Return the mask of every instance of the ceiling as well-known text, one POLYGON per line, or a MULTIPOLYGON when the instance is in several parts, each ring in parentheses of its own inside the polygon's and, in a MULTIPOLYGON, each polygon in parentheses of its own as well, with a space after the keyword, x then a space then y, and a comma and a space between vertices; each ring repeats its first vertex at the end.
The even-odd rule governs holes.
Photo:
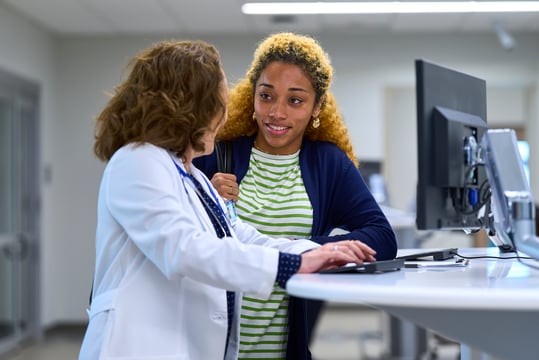
POLYGON ((190 34, 240 34, 263 33, 285 30, 315 33, 325 31, 355 32, 359 31, 366 32, 488 32, 493 31, 494 23, 500 23, 510 32, 530 32, 539 33, 539 13, 469 14, 411 14, 401 15, 393 14, 371 15, 303 15, 290 17, 256 16, 242 14, 240 8, 244 0, 0 0, 0 2, 14 11, 40 24, 58 35, 157 34, 175 33, 190 34))

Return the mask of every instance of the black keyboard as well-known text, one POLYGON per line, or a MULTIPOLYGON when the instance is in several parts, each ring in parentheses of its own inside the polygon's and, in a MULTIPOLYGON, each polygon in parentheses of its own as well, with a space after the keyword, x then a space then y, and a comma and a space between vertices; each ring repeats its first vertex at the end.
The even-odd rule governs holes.
POLYGON ((339 268, 323 270, 318 273, 325 274, 354 274, 352 273, 361 274, 374 274, 387 272, 400 270, 404 265, 404 259, 397 259, 377 261, 373 262, 366 262, 360 265, 347 265, 339 267, 339 268))
POLYGON ((441 261, 453 258, 457 254, 458 248, 448 248, 444 249, 436 250, 428 251, 428 250, 421 252, 411 254, 397 257, 399 259, 410 260, 428 260, 429 258, 435 261, 441 261))

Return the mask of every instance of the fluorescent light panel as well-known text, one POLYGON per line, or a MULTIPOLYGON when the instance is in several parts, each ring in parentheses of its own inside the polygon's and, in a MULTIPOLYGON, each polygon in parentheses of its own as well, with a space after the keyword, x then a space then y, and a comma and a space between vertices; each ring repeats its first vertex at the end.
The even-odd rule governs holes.
POLYGON ((483 13, 492 12, 539 12, 539 1, 455 1, 449 2, 445 1, 435 2, 411 2, 390 1, 386 2, 293 2, 263 3, 246 3, 241 7, 244 14, 258 15, 267 14, 374 14, 397 13, 474 13, 479 12, 483 13))

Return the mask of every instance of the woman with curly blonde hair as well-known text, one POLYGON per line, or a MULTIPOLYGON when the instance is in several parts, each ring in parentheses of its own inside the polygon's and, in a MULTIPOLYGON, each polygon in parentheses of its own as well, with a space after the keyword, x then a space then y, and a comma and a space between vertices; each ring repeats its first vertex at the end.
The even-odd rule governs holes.
MULTIPOLYGON (((228 151, 232 165, 230 174, 219 168, 217 153, 196 159, 193 163, 207 175, 222 197, 235 204, 240 218, 256 227, 262 233, 291 239, 308 238, 321 244, 345 240, 365 244, 376 251, 376 260, 394 259, 397 247, 395 236, 386 218, 361 177, 349 135, 330 89, 333 72, 329 57, 314 38, 291 33, 278 33, 268 37, 259 44, 245 78, 239 81, 229 93, 228 116, 227 121, 217 135, 219 149, 228 151), (334 235, 332 231, 338 228, 346 230, 346 234, 334 235)), ((253 297, 243 297, 240 325, 240 359, 258 358, 273 359, 310 359, 309 339, 322 303, 289 297, 281 286, 276 284, 270 300, 253 297)))
POLYGON ((304 133, 305 138, 314 141, 327 141, 336 144, 357 166, 357 159, 354 153, 350 137, 334 97, 329 88, 333 75, 333 70, 328 57, 314 39, 309 37, 302 37, 288 33, 282 33, 272 37, 270 41, 263 42, 255 53, 255 59, 247 73, 247 77, 239 81, 231 91, 229 102, 229 114, 227 122, 216 137, 220 140, 230 140, 243 136, 249 136, 255 134, 258 130, 257 124, 252 117, 255 91, 254 85, 267 64, 275 58, 279 58, 279 61, 291 63, 300 63, 303 71, 311 80, 315 93, 315 103, 321 103, 320 113, 317 118, 311 118, 311 126, 307 126, 304 133), (287 46, 292 38, 297 48, 303 51, 298 54, 295 48, 287 46))

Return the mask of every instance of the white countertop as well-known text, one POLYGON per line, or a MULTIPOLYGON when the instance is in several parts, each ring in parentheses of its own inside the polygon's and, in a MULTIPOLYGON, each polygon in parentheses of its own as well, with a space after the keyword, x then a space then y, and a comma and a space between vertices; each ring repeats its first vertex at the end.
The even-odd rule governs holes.
MULTIPOLYGON (((287 289, 290 294, 308 298, 377 305, 419 307, 482 309, 520 309, 539 310, 539 272, 511 259, 498 260, 494 259, 473 259, 466 267, 414 269, 404 268, 398 271, 381 274, 303 274, 293 276, 287 284, 287 289)), ((482 249, 459 249, 460 254, 470 256, 488 255, 499 256, 497 248, 484 248, 482 249)), ((400 254, 423 251, 424 249, 408 249, 400 252, 400 254)), ((501 256, 513 255, 507 254, 501 256)))
MULTIPOLYGON (((514 253, 500 254, 497 248, 475 248, 471 249, 459 249, 458 253, 465 256, 500 256, 506 259, 485 258, 472 260, 464 267, 432 268, 404 268, 398 271, 380 274, 296 274, 287 282, 287 290, 289 294, 300 297, 331 301, 369 305, 466 344, 502 359, 526 359, 537 358, 539 343, 536 338, 539 324, 539 271, 522 264, 515 259, 509 259, 514 253)), ((425 251, 425 249, 408 249, 399 251, 399 255, 425 251)), ((538 262, 531 260, 523 260, 538 266, 538 262)))

